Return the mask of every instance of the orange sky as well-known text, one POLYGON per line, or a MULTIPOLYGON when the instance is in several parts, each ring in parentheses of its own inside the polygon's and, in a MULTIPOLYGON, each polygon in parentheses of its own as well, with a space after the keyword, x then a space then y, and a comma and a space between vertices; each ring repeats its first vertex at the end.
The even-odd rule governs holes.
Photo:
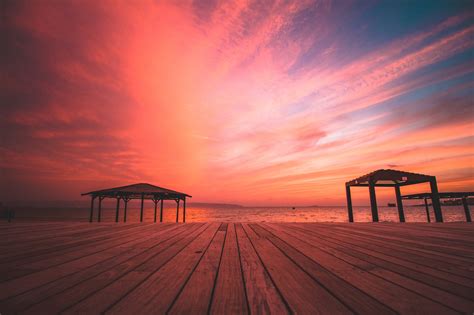
MULTIPOLYGON (((5 6, 6 18, 1 30, 5 34, 6 52, 2 57, 1 88, 1 200, 77 200, 81 192, 145 181, 194 195, 193 201, 228 202, 249 205, 341 205, 345 203, 344 182, 379 168, 390 168, 436 175, 441 191, 473 190, 474 134, 473 77, 474 27, 472 10, 454 2, 450 8, 430 6, 390 8, 390 1, 382 4, 304 1, 263 3, 258 1, 192 2, 140 1, 41 1, 11 2, 5 6)), ((365 189, 353 190, 355 204, 368 204, 368 194, 365 189)), ((392 190, 380 189, 380 199, 393 201, 392 190)), ((421 192, 427 187, 421 186, 414 190, 421 192)))

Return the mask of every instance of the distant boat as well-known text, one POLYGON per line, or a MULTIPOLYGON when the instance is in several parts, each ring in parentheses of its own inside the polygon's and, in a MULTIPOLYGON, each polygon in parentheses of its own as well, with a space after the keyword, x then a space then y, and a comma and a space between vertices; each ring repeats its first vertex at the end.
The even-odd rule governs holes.
POLYGON ((297 208, 293 207, 291 208, 294 210, 297 208))
POLYGON ((396 207, 396 204, 394 203, 388 203, 387 206, 390 207, 396 207))

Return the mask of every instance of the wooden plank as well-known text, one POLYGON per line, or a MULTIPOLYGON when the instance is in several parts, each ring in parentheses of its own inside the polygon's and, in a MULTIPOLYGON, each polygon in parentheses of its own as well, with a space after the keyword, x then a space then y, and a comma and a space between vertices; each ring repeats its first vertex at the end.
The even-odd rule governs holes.
POLYGON ((78 259, 52 268, 45 269, 23 277, 1 283, 0 284, 0 300, 4 300, 8 298, 13 297, 22 293, 36 288, 80 271, 92 267, 117 253, 112 249, 111 251, 100 253, 96 255, 78 259))
POLYGON ((349 309, 324 288, 317 283, 313 279, 290 260, 276 247, 267 239, 258 235, 246 224, 242 224, 247 236, 258 255, 263 265, 286 302, 291 311, 295 313, 310 314, 344 314, 352 313, 349 309))
POLYGON ((210 311, 211 314, 221 314, 225 313, 238 314, 247 314, 249 310, 243 278, 239 255, 234 223, 229 223, 228 225, 222 257, 213 294, 210 311))
POLYGON ((173 314, 203 314, 207 313, 210 305, 212 293, 217 275, 217 273, 221 259, 224 242, 226 238, 226 231, 219 229, 213 239, 209 247, 204 254, 196 269, 192 274, 188 281, 179 295, 168 313, 173 314))
POLYGON ((169 230, 150 233, 146 230, 144 234, 138 232, 132 241, 126 241, 117 249, 106 250, 104 254, 110 253, 109 257, 92 266, 42 285, 6 300, 0 302, 0 305, 6 310, 11 310, 11 312, 18 312, 73 287, 96 276, 97 276, 126 261, 169 239, 173 238, 189 230, 175 225, 169 230))
POLYGON ((247 298, 251 314, 284 314, 289 312, 282 298, 264 267, 243 229, 242 224, 238 223, 235 227, 236 231, 242 269, 247 294, 247 298))
MULTIPOLYGON (((466 250, 470 251, 472 249, 472 245, 471 241, 473 240, 472 236, 464 235, 453 235, 448 232, 441 229, 435 230, 425 230, 423 231, 409 227, 412 225, 408 224, 406 229, 401 226, 396 226, 381 224, 381 227, 373 227, 365 225, 360 225, 350 229, 358 233, 362 233, 376 235, 383 237, 385 233, 389 234, 391 238, 399 238, 405 241, 415 243, 415 244, 422 243, 429 246, 434 246, 444 248, 449 248, 453 247, 462 251, 466 250)), ((347 226, 337 226, 337 229, 347 229, 347 226)))
POLYGON ((340 251, 351 254, 352 256, 367 260, 372 263, 376 263, 383 268, 387 268, 393 271, 416 280, 452 293, 456 295, 470 299, 474 296, 474 290, 470 288, 451 281, 450 277, 444 278, 440 278, 438 272, 434 270, 396 258, 375 252, 359 246, 349 238, 341 238, 332 234, 324 233, 319 233, 314 229, 310 235, 306 234, 299 236, 314 242, 318 242, 326 240, 326 244, 333 244, 343 246, 340 251))
MULTIPOLYGON (((61 314, 102 314, 109 306, 114 304, 122 297, 127 295, 131 288, 138 286, 142 282, 150 275, 150 272, 132 270, 114 281, 109 285, 103 289, 89 296, 77 303, 61 311, 61 314)), ((98 286, 102 285, 102 281, 98 281, 98 286)))
POLYGON ((278 223, 232 224, 228 225, 191 223, 185 224, 136 224, 53 222, 22 222, 0 223, 0 266, 5 272, 0 273, 0 310, 3 314, 18 313, 101 313, 106 312, 133 313, 340 313, 408 313, 417 312, 440 313, 470 313, 474 308, 474 225, 463 223, 427 224, 361 223, 278 223))
MULTIPOLYGON (((219 223, 211 223, 208 228, 191 242, 171 260, 136 287, 107 311, 115 314, 128 314, 136 312, 147 314, 148 313, 160 314, 166 312, 180 292, 196 267, 215 236, 220 225, 219 223)), ((136 270, 144 271, 142 268, 138 268, 136 270)))
MULTIPOLYGON (((412 239, 416 241, 422 241, 436 246, 441 245, 449 246, 453 245, 463 247, 461 246, 466 246, 469 248, 473 248, 471 243, 474 239, 474 236, 466 232, 460 233, 447 230, 442 228, 434 229, 422 229, 408 223, 407 228, 401 226, 382 224, 378 227, 363 225, 358 229, 366 232, 379 233, 382 231, 389 232, 392 236, 396 236, 404 238, 412 239)), ((337 228, 345 228, 344 226, 340 226, 337 228)))
POLYGON ((415 312, 428 313, 432 314, 441 312, 444 314, 456 313, 455 311, 406 289, 393 284, 366 271, 358 266, 355 266, 327 252, 320 247, 288 233, 282 233, 272 228, 272 232, 281 239, 334 274, 357 287, 366 293, 397 312, 404 313, 411 313, 415 312))
MULTIPOLYGON (((27 258, 24 258, 19 261, 17 259, 5 265, 12 264, 18 267, 21 266, 25 266, 33 268, 43 268, 55 265, 53 264, 63 262, 86 255, 88 253, 98 252, 113 245, 109 245, 111 242, 116 243, 121 240, 124 240, 133 235, 145 231, 155 231, 164 230, 173 226, 171 225, 162 225, 159 229, 150 224, 146 225, 135 225, 132 229, 116 230, 110 232, 104 235, 99 239, 91 239, 87 237, 82 237, 83 241, 78 245, 77 243, 69 244, 70 246, 59 250, 49 251, 37 254, 27 258)), ((1 267, 5 264, 0 264, 1 267)), ((62 242, 66 244, 68 242, 62 242)))
MULTIPOLYGON (((349 237, 353 240, 357 240, 379 250, 384 250, 392 255, 398 256, 422 265, 431 266, 462 276, 474 279, 474 277, 469 270, 473 263, 474 259, 468 258, 420 248, 412 248, 409 244, 401 245, 397 242, 387 242, 375 235, 368 236, 359 234, 345 230, 336 229, 331 229, 331 235, 340 235, 344 237, 349 237)), ((318 230, 322 230, 327 229, 324 227, 322 228, 318 228, 318 230)))
MULTIPOLYGON (((451 308, 461 312, 465 312, 470 309, 474 309, 474 302, 452 293, 433 287, 433 278, 429 277, 421 278, 426 282, 421 282, 407 276, 413 274, 413 272, 398 269, 388 261, 381 261, 376 258, 371 256, 358 255, 354 255, 353 246, 340 246, 325 241, 326 236, 322 235, 315 236, 302 233, 290 233, 296 237, 304 240, 334 256, 364 270, 405 288, 425 297, 436 301, 451 308)), ((469 295, 468 290, 465 295, 469 295)))
MULTIPOLYGON (((137 268, 122 278, 121 278, 102 290, 97 292, 85 300, 65 312, 67 313, 87 313, 100 311, 103 312, 110 308, 111 306, 120 301, 120 298, 124 297, 137 287, 154 273, 158 271, 166 263, 170 262, 172 256, 169 256, 167 260, 156 264, 155 262, 155 270, 149 271, 145 271, 141 268, 137 268)), ((193 234, 192 238, 188 238, 186 246, 196 238, 197 234, 193 234)), ((199 229, 201 233, 204 229, 199 229)))
POLYGON ((264 235, 268 239, 283 252, 318 282, 331 292, 349 308, 355 313, 364 314, 395 314, 396 312, 378 301, 343 279, 337 276, 277 237, 270 232, 273 230, 281 231, 278 225, 273 224, 267 225, 252 225, 260 235, 264 235))
MULTIPOLYGON (((431 266, 422 262, 424 261, 415 261, 407 255, 402 255, 396 256, 393 249, 387 249, 382 246, 377 246, 373 244, 373 240, 369 239, 363 242, 357 240, 357 237, 351 234, 347 234, 344 236, 338 236, 336 232, 332 231, 331 237, 337 238, 342 241, 346 241, 350 243, 370 250, 373 255, 384 255, 387 259, 405 266, 410 266, 424 272, 428 272, 433 276, 453 282, 469 288, 474 288, 474 282, 467 278, 448 271, 438 267, 433 263, 431 266)), ((317 230, 309 230, 305 227, 301 228, 311 233, 317 233, 317 230)))
MULTIPOLYGON (((16 261, 5 264, 0 264, 2 268, 8 269, 12 272, 1 276, 2 281, 15 279, 16 277, 27 275, 33 272, 49 268, 65 263, 96 254, 100 255, 103 250, 116 247, 124 243, 128 236, 133 236, 137 233, 146 229, 150 232, 154 227, 151 225, 136 227, 140 230, 127 230, 117 234, 118 232, 108 235, 108 237, 103 239, 99 242, 94 243, 88 242, 82 245, 58 251, 49 252, 42 255, 24 259, 20 262, 16 261)), ((167 225, 161 228, 166 229, 167 225)))
POLYGON ((0 244, 3 245, 5 241, 10 242, 13 240, 17 243, 36 241, 43 241, 58 235, 76 234, 81 232, 90 231, 98 231, 111 228, 118 225, 102 224, 76 223, 61 223, 61 224, 50 226, 32 226, 22 229, 19 228, 11 229, 1 235, 3 241, 0 244))
MULTIPOLYGON (((92 278, 36 304, 24 311, 25 314, 52 313, 62 312, 73 306, 77 303, 96 294, 102 295, 99 299, 102 302, 93 306, 96 311, 107 308, 109 304, 104 303, 107 301, 111 304, 115 302, 122 297, 115 295, 115 282, 125 276, 132 271, 137 271, 140 266, 151 260, 157 262, 155 269, 161 268, 161 266, 175 256, 177 251, 184 247, 205 229, 206 225, 196 225, 198 228, 191 228, 186 235, 180 235, 176 238, 169 239, 134 257, 118 265, 114 266, 108 270, 92 278)), ((122 285, 128 283, 124 282, 122 285)))
POLYGON ((106 230, 102 230, 101 233, 91 233, 84 237, 73 239, 74 240, 58 243, 54 240, 47 246, 40 248, 39 249, 33 246, 27 250, 22 249, 12 255, 13 254, 5 254, 0 257, 0 262, 4 263, 11 262, 22 259, 27 258, 32 258, 32 257, 60 250, 72 250, 73 246, 78 246, 92 242, 98 242, 103 240, 107 240, 107 238, 115 233, 125 233, 129 229, 139 228, 139 225, 129 226, 120 228, 119 226, 112 228, 112 227, 106 230))

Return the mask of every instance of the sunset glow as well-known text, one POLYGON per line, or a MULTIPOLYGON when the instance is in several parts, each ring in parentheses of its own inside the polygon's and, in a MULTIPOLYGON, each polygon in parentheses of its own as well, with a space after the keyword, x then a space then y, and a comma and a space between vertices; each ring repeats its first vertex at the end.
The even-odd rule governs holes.
MULTIPOLYGON (((391 168, 437 176, 440 191, 474 191, 474 18, 472 2, 426 2, 397 4, 389 1, 378 3, 339 1, 140 1, 16 1, 5 4, 5 23, 0 27, 6 42, 3 46, 0 95, 2 102, 0 156, 1 200, 78 200, 82 192, 140 182, 146 182, 189 193, 195 202, 222 202, 254 205, 345 205, 344 182, 377 169, 391 168)), ((368 204, 367 189, 353 190, 354 204, 368 204)), ((393 190, 380 189, 380 199, 393 194, 393 190)), ((404 191, 423 192, 423 186, 404 191)))

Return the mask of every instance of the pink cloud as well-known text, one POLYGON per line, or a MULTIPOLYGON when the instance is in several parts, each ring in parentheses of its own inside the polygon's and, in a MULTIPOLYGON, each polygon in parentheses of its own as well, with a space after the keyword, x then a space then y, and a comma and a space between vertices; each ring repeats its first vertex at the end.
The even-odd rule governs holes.
MULTIPOLYGON (((222 2, 211 8, 198 9, 190 4, 150 1, 97 3, 88 1, 67 3, 18 3, 11 7, 6 26, 12 35, 8 42, 11 50, 20 53, 10 56, 8 74, 0 78, 9 91, 3 97, 9 103, 3 123, 13 137, 0 147, 5 157, 1 164, 12 180, 35 180, 38 188, 43 182, 54 183, 77 178, 81 185, 70 184, 68 192, 104 185, 122 184, 131 181, 146 181, 191 192, 199 200, 235 201, 252 204, 277 203, 316 203, 320 200, 337 203, 344 202, 343 181, 375 169, 394 164, 410 170, 440 175, 447 188, 466 189, 472 187, 465 170, 472 170, 472 144, 452 144, 472 134, 472 119, 449 115, 437 101, 463 98, 470 83, 456 83, 443 94, 434 92, 420 101, 404 97, 428 87, 472 74, 473 62, 462 62, 419 73, 452 57, 472 50, 474 27, 469 24, 470 14, 454 16, 437 25, 395 39, 364 53, 352 54, 347 50, 348 61, 342 62, 339 58, 347 40, 336 32, 338 24, 329 17, 337 10, 350 12, 350 7, 337 8, 328 1, 315 8, 311 1, 262 3, 249 1, 222 2), (404 119, 394 106, 388 110, 382 106, 384 102, 400 103, 401 109, 420 108, 404 119), (310 26, 295 25, 309 9, 315 12, 310 26), (317 59, 298 67, 318 44, 317 59)), ((458 102, 458 110, 466 109, 466 100, 458 102)), ((55 188, 51 186, 47 197, 54 196, 55 188)))

